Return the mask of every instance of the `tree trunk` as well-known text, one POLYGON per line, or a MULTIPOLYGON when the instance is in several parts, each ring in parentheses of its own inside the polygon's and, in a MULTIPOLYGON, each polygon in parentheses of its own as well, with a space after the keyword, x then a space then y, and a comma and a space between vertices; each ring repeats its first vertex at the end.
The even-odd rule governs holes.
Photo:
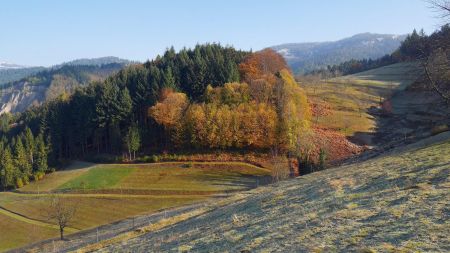
POLYGON ((60 239, 63 240, 64 240, 64 228, 60 227, 60 239))

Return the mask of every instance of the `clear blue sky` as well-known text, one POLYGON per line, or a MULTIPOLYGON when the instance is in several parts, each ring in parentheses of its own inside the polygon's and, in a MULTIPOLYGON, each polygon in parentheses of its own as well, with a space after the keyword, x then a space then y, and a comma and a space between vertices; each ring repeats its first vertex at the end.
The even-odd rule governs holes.
POLYGON ((239 48, 256 50, 282 43, 336 40, 363 32, 398 34, 405 34, 411 32, 413 28, 424 28, 428 34, 436 29, 438 22, 424 0, 291 0, 223 0, 219 1, 207 0, 176 1, 100 0, 1 0, 0 5, 0 61, 8 61, 19 64, 48 66, 79 58, 89 58, 105 56, 117 56, 123 58, 142 61, 153 58, 172 44, 177 50, 185 46, 191 47, 198 43, 218 42, 239 48))

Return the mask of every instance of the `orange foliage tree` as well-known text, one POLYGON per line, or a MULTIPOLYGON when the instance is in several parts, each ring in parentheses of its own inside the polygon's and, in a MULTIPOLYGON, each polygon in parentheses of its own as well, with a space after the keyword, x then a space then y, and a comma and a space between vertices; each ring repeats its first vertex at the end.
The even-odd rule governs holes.
POLYGON ((268 81, 273 84, 275 82, 274 75, 284 69, 290 70, 286 62, 283 57, 271 49, 265 49, 249 55, 244 60, 239 66, 240 75, 242 80, 250 84, 255 80, 264 79, 268 81))
POLYGON ((187 97, 184 93, 173 92, 172 90, 165 89, 161 94, 162 101, 149 108, 148 112, 149 116, 153 118, 157 123, 163 125, 165 130, 168 135, 176 145, 182 145, 183 141, 183 128, 182 119, 185 112, 189 104, 187 97))

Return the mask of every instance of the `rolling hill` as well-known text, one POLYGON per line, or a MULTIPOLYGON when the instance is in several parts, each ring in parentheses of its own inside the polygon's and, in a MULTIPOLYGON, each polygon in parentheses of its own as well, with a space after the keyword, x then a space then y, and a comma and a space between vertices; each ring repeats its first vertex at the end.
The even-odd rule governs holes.
MULTIPOLYGON (((410 96, 418 96, 410 90, 411 85, 420 82, 420 69, 416 63, 400 63, 348 76, 335 78, 319 84, 310 84, 305 88, 313 104, 330 105, 319 109, 343 113, 334 119, 327 113, 313 116, 315 124, 322 128, 341 132, 351 139, 362 133, 371 135, 370 145, 379 145, 375 149, 336 167, 297 178, 235 194, 223 199, 213 199, 201 205, 192 205, 155 214, 137 216, 133 219, 141 221, 138 226, 130 226, 130 219, 100 227, 102 238, 96 243, 95 229, 72 235, 68 241, 56 243, 59 251, 93 252, 150 251, 175 252, 222 252, 225 247, 234 252, 258 252, 283 250, 289 252, 401 252, 422 251, 445 252, 450 250, 447 236, 449 232, 448 219, 450 139, 450 132, 435 134, 431 126, 415 129, 414 134, 396 136, 395 132, 385 126, 384 120, 400 122, 393 125, 399 131, 416 122, 429 122, 435 124, 449 124, 447 117, 437 117, 438 111, 429 111, 442 103, 432 94, 426 94, 426 99, 418 100, 410 96), (380 117, 380 100, 385 101, 392 100, 393 108, 391 112, 380 117), (375 133, 384 129, 393 133, 386 139, 379 139, 375 133), (338 119, 348 118, 354 125, 338 119), (408 120, 413 115, 414 121, 408 120)), ((90 182, 78 173, 61 178, 65 181, 47 185, 45 180, 21 189, 24 193, 34 189, 40 184, 43 190, 73 188, 66 182, 90 182)), ((26 248, 27 250, 47 251, 56 246, 52 241, 45 241, 26 248)), ((127 185, 125 181, 120 181, 120 185, 127 185)))
MULTIPOLYGON (((33 105, 39 104, 46 100, 54 98, 65 92, 71 93, 77 86, 84 85, 93 81, 101 81, 113 74, 132 62, 114 57, 103 57, 105 58, 87 59, 82 59, 69 62, 49 68, 38 68, 10 69, 4 70, 10 74, 7 78, 20 81, 12 81, 0 87, 1 91, 0 102, 0 114, 8 112, 21 112, 33 105)), ((0 77, 2 72, 0 69, 0 77)))
MULTIPOLYGON (((70 249, 79 252, 146 252, 150 251, 163 252, 222 252, 225 248, 232 252, 264 252, 268 251, 303 252, 446 252, 450 250, 448 216, 450 152, 450 133, 444 133, 410 145, 398 148, 377 158, 345 165, 275 184, 236 194, 226 199, 210 201, 207 205, 199 206, 167 216, 159 216, 149 224, 87 246, 75 238, 57 246, 64 253, 70 249)), ((29 250, 51 250, 52 244, 49 242, 29 250)))
POLYGON ((32 75, 44 70, 45 70, 45 67, 26 67, 15 65, 11 69, 10 65, 3 65, 0 69, 0 87, 8 83, 20 80, 21 79, 30 75, 32 75))
POLYGON ((40 66, 26 66, 5 62, 0 62, 0 87, 12 82, 20 81, 22 79, 35 74, 39 72, 47 70, 47 71, 56 70, 65 66, 98 66, 112 64, 119 64, 126 65, 134 63, 134 62, 116 57, 110 56, 106 57, 94 58, 89 58, 78 59, 60 64, 53 66, 48 68, 40 66))
POLYGON ((270 47, 280 53, 285 58, 292 69, 296 73, 305 73, 314 70, 324 68, 328 65, 335 65, 353 59, 360 59, 367 58, 376 59, 387 54, 391 54, 399 47, 401 42, 406 38, 406 35, 394 35, 382 34, 362 33, 341 40, 329 42, 295 43, 284 44, 270 47))

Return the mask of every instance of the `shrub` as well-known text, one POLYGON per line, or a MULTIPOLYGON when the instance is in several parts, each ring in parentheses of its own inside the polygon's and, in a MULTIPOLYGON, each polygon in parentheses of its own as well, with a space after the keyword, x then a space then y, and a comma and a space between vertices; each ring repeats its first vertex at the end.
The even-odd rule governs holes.
POLYGON ((34 179, 37 181, 43 179, 43 178, 45 175, 45 173, 40 171, 39 171, 35 173, 34 179))
POLYGON ((144 157, 140 157, 136 160, 139 162, 144 163, 148 163, 153 162, 152 157, 148 156, 142 156, 144 157))
POLYGON ((29 177, 28 176, 24 176, 22 180, 23 184, 24 185, 28 185, 29 183, 29 177))
POLYGON ((152 155, 151 158, 151 162, 157 163, 157 161, 158 163, 160 159, 159 158, 157 155, 152 155))
POLYGON ((16 188, 20 188, 24 186, 23 183, 22 178, 17 178, 16 181, 16 188))

